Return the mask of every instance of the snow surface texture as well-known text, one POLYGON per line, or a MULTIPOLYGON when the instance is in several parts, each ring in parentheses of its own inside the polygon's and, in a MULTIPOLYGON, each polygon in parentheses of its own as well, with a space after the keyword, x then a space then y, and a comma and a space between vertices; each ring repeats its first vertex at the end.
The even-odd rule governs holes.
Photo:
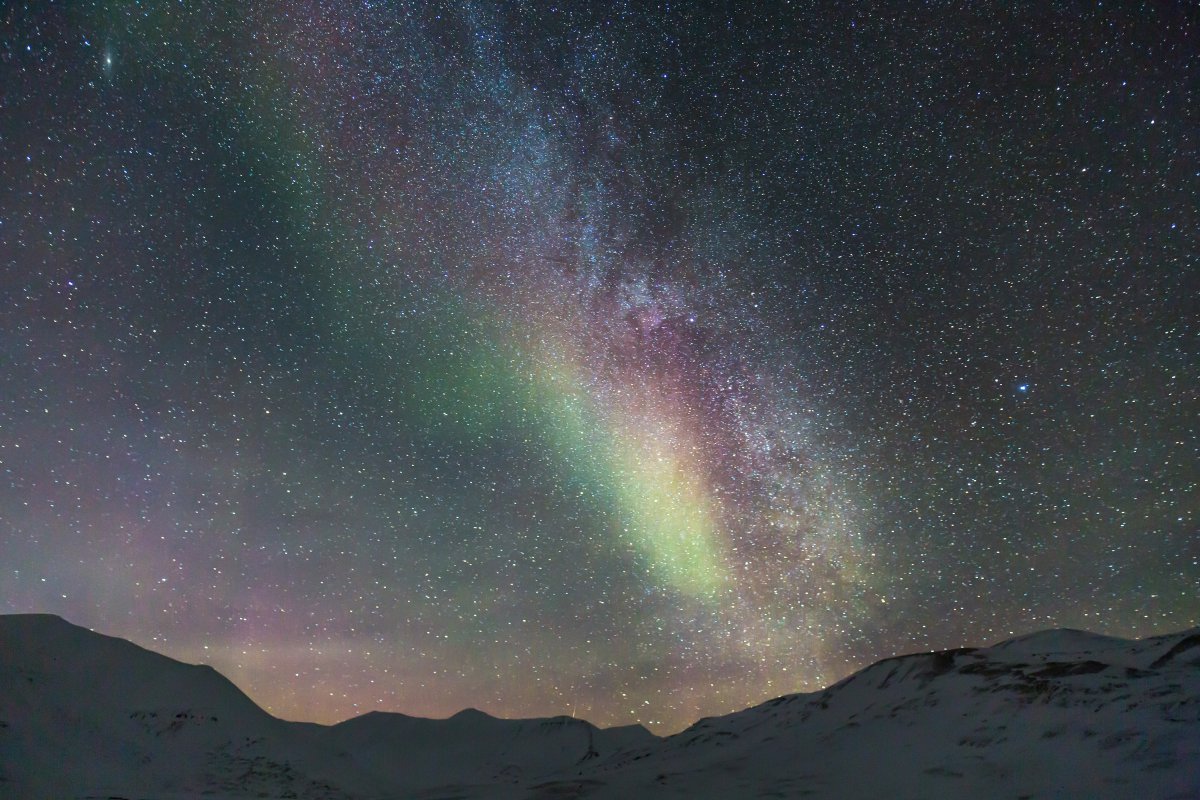
POLYGON ((602 730, 571 717, 504 721, 470 709, 443 721, 376 712, 333 726, 285 722, 268 715, 212 668, 188 665, 46 615, 0 616, 0 798, 133 798, 158 800, 256 798, 699 798, 794 797, 835 798, 1200 798, 1200 629, 1132 642, 1069 630, 1041 632, 982 649, 964 649, 886 659, 819 693, 786 696, 735 714, 701 721, 684 732, 660 740, 638 726, 602 730))

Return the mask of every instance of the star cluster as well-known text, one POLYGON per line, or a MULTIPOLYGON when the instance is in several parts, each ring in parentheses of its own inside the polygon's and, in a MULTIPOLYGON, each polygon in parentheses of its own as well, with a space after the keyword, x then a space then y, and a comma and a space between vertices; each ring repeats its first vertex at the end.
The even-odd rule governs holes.
POLYGON ((817 689, 878 658, 1058 626, 1142 636, 1200 623, 1200 329, 1199 160, 1195 20, 1183 6, 781 4, 433 3, 289 1, 277 4, 107 2, 10 4, 0 27, 0 612, 50 611, 184 659, 212 663, 276 715, 329 722, 374 709, 442 717, 470 705, 504 717, 570 713, 606 725, 640 722, 662 733, 787 692, 817 689))

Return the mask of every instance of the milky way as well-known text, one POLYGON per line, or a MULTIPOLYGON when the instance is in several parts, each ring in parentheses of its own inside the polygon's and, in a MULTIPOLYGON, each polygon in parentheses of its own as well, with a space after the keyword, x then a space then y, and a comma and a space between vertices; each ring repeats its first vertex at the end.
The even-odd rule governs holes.
POLYGON ((901 652, 969 644, 1056 625, 1138 637, 1200 624, 1200 284, 1197 30, 1185 4, 1150 8, 824 4, 737 11, 706 5, 331 3, 114 2, 9 4, 0 38, 0 612, 48 611, 187 660, 211 662, 276 715, 329 722, 377 709, 443 717, 470 705, 504 717, 570 713, 605 725, 640 722, 661 733, 788 692, 817 689, 874 660, 901 652))

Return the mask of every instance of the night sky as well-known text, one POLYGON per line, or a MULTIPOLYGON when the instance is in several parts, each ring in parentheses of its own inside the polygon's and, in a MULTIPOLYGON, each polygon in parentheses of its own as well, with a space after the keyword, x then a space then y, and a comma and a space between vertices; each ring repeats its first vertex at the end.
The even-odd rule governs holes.
POLYGON ((0 3, 0 612, 48 611, 185 660, 210 662, 277 716, 330 722, 375 709, 443 717, 470 705, 500 716, 574 714, 602 725, 641 722, 660 734, 788 692, 818 689, 879 658, 1062 626, 1137 637, 1200 625, 1200 23, 1191 3, 745 4, 282 2, 115 1, 0 3))

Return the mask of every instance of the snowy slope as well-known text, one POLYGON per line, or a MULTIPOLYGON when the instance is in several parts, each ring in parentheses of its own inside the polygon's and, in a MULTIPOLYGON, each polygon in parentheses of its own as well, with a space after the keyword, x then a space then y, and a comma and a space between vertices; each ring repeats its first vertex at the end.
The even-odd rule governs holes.
POLYGON ((210 668, 186 665, 47 615, 0 616, 0 798, 311 798, 818 797, 841 798, 1200 798, 1200 629, 1135 642, 1067 630, 1042 632, 983 648, 888 658, 821 692, 783 697, 736 714, 701 721, 680 734, 660 740, 639 727, 602 730, 575 719, 500 720, 470 709, 443 721, 376 712, 330 727, 280 721, 267 714, 210 668))
POLYGON ((119 639, 98 635, 49 615, 0 616, 0 797, 130 796, 152 791, 158 796, 188 796, 206 790, 272 791, 285 786, 308 797, 343 796, 308 782, 287 765, 292 752, 303 752, 303 741, 315 726, 294 725, 275 719, 256 706, 230 682, 210 667, 183 664, 119 639))
POLYGON ((984 649, 964 649, 883 660, 822 692, 780 698, 740 713, 701 722, 652 749, 598 765, 591 777, 610 785, 595 796, 730 797, 755 796, 866 798, 972 797, 977 798, 1200 798, 1200 629, 1133 642, 1069 630, 1037 633, 984 649))
POLYGON ((571 718, 501 720, 471 709, 446 720, 419 719, 399 714, 368 714, 332 727, 281 721, 261 710, 231 683, 209 667, 182 664, 119 639, 99 635, 49 615, 0 615, 0 797, 282 797, 323 798, 405 796, 452 783, 464 791, 522 784, 613 754, 619 747, 641 745, 658 740, 641 726, 604 730, 571 718))

